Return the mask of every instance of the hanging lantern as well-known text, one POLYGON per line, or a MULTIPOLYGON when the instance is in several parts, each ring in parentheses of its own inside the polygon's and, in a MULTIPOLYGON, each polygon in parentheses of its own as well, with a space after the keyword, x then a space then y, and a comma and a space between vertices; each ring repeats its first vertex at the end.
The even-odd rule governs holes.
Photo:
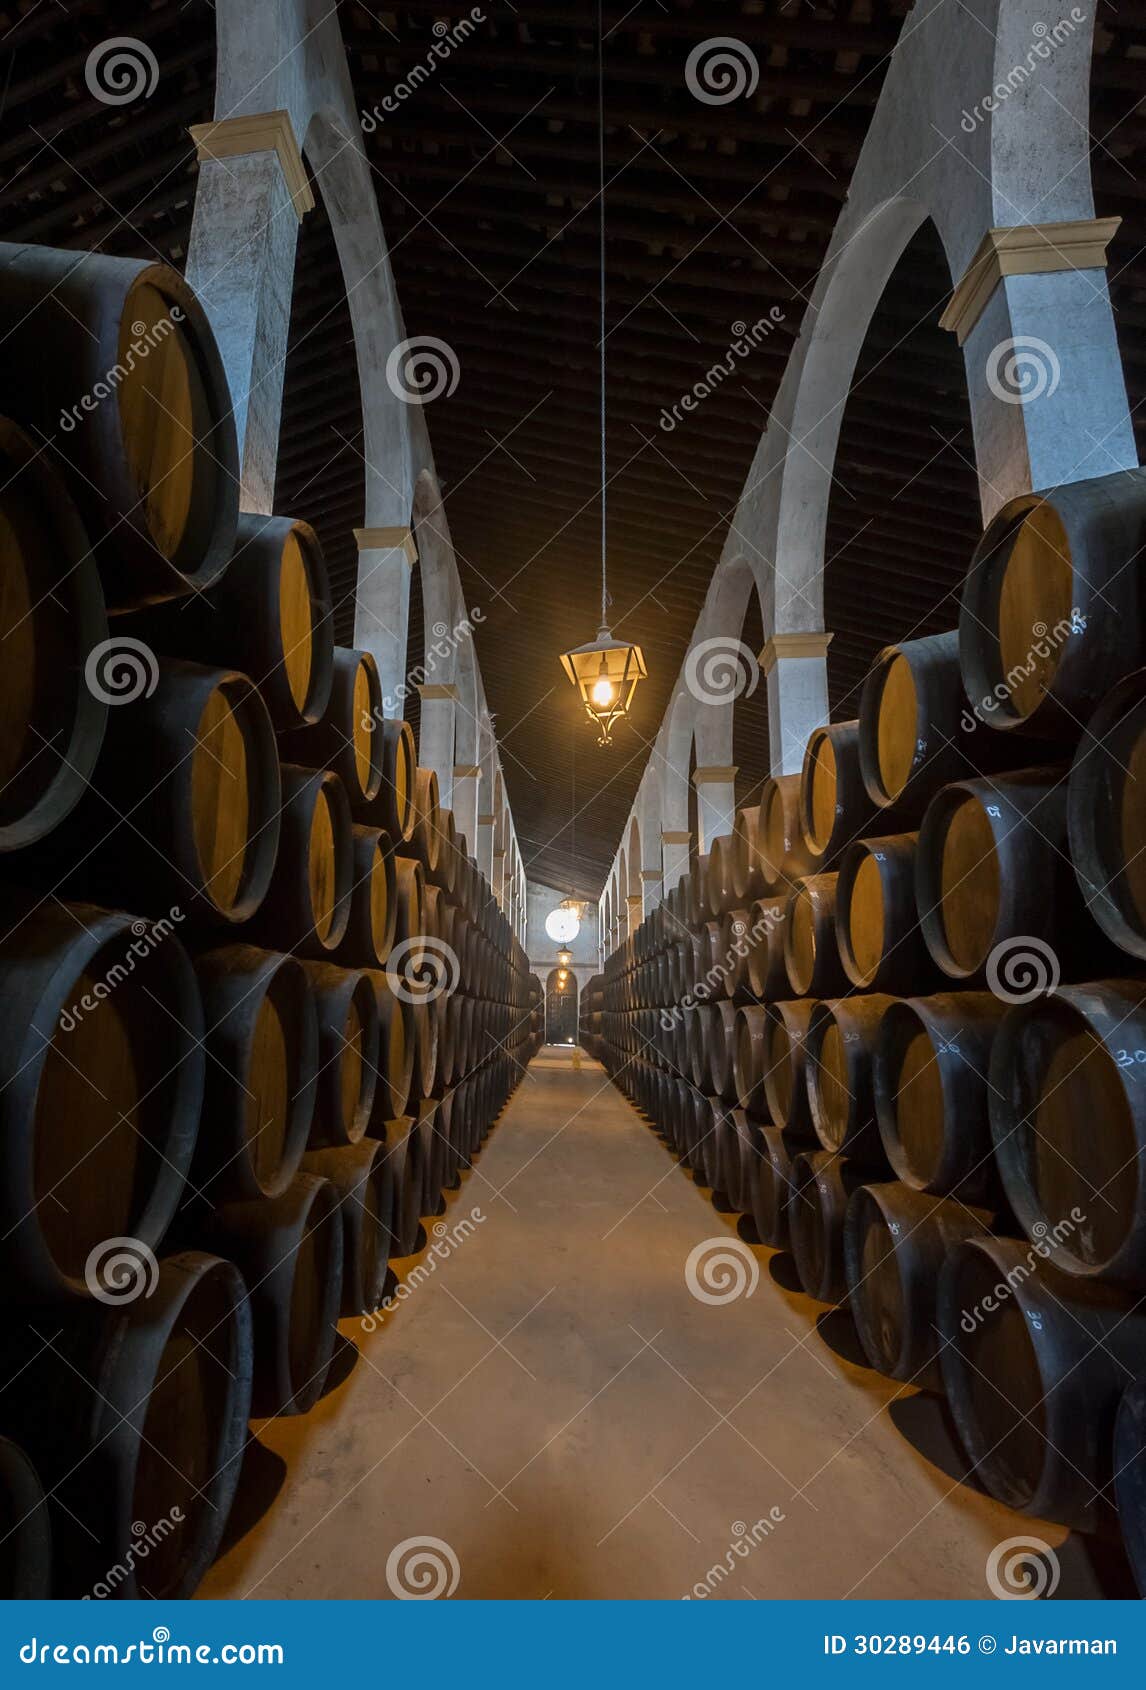
POLYGON ((570 681, 578 687, 587 714, 599 730, 598 744, 611 744, 611 731, 615 722, 628 714, 636 686, 648 674, 640 646, 614 639, 609 628, 603 623, 595 640, 562 654, 561 663, 570 681))
POLYGON ((563 947, 557 954, 557 960, 562 970, 565 970, 571 965, 572 961, 571 951, 563 947))

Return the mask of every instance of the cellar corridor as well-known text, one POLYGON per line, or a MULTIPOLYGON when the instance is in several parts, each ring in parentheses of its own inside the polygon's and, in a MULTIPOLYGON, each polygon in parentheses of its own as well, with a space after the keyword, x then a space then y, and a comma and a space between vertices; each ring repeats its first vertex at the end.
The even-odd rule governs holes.
MULTIPOLYGON (((743 1292, 722 1305, 697 1300, 685 1279, 690 1253, 712 1238, 737 1247, 735 1231, 590 1057, 547 1046, 537 1056, 427 1243, 438 1246, 397 1264, 406 1287, 372 1333, 348 1319, 330 1388, 308 1416, 257 1422, 225 1549, 198 1592, 205 1597, 390 1598, 387 1565, 401 1545, 418 1538, 436 1576, 457 1576, 456 1598, 617 1598, 980 1597, 991 1547, 1032 1526, 967 1485, 939 1405, 860 1366, 849 1317, 801 1294, 789 1257, 754 1245, 738 1259, 743 1292)), ((1061 1597, 1103 1594, 1081 1544, 1051 1525, 1037 1530, 1061 1549, 1061 1597)))

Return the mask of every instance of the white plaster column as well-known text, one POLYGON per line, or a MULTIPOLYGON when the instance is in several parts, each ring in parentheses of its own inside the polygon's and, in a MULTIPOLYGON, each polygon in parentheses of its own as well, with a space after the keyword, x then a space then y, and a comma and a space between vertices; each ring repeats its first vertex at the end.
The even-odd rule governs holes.
POLYGON ((438 781, 440 805, 445 809, 452 809, 453 787, 455 714, 458 689, 455 683, 421 683, 418 688, 421 700, 418 754, 419 765, 435 771, 438 781))
POLYGON ((476 765, 455 765, 453 769, 453 809, 456 827, 465 839, 465 852, 471 856, 477 856, 479 784, 480 780, 480 768, 476 765))
POLYGON ((662 885, 665 896, 676 886, 689 869, 689 849, 692 832, 685 830, 670 831, 661 831, 661 840, 663 859, 663 870, 662 885))
POLYGON ((357 528, 353 531, 359 552, 355 607, 354 641, 357 648, 369 651, 377 663, 381 684, 384 714, 389 718, 403 718, 410 684, 406 678, 406 651, 410 594, 410 579, 416 552, 410 528, 357 528))
POLYGON ((955 332, 964 353, 985 524, 1003 503, 1021 493, 1137 467, 1138 461, 1105 274, 1107 246, 1121 220, 1117 216, 989 228, 941 318, 941 325, 955 332))
POLYGON ((479 813, 477 820, 477 841, 475 857, 478 867, 492 888, 493 877, 495 818, 492 813, 479 813))
POLYGON ((626 900, 627 914, 627 924, 629 933, 634 933, 644 917, 643 900, 641 893, 628 895, 626 900))
POLYGON ((806 742, 812 732, 829 721, 826 652, 833 635, 826 632, 776 634, 770 638, 759 655, 760 668, 766 677, 768 693, 768 717, 771 773, 776 776, 801 770, 806 742))
POLYGON ((662 891, 663 871, 659 869, 641 869, 643 913, 646 917, 658 907, 662 900, 662 891))
POLYGON ((695 768, 692 778, 698 795, 698 842, 701 854, 707 853, 714 839, 721 835, 731 833, 736 817, 735 766, 708 766, 695 768))
POLYGON ((506 852, 502 849, 494 851, 493 856, 492 888, 499 906, 504 912, 505 902, 506 852))
POLYGON ((278 110, 192 126, 191 132, 200 162, 185 277, 203 304, 216 337, 228 379, 238 439, 243 511, 272 513, 298 224, 314 203, 289 113, 278 110))

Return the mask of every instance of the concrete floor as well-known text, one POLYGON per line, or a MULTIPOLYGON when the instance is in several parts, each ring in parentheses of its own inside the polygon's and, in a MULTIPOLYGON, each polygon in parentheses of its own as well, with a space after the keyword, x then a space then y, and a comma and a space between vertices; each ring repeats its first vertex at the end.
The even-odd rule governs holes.
POLYGON ((718 1563, 733 1566, 711 1591, 724 1598, 985 1597, 985 1559, 999 1541, 1034 1530, 1061 1553, 1060 1597, 1100 1594, 1088 1555, 1061 1530, 1014 1515, 958 1480, 964 1465, 945 1431, 941 1405, 859 1366, 849 1317, 812 1302, 796 1289, 790 1258, 753 1246, 760 1277, 754 1291, 720 1307, 698 1302, 685 1283, 685 1262, 696 1244, 736 1232, 587 1056, 553 1048, 538 1055, 438 1227, 479 1211, 483 1218, 370 1336, 345 1321, 344 1376, 307 1417, 261 1423, 244 1473, 233 1541, 200 1589, 203 1597, 388 1598, 387 1562, 396 1544, 430 1535, 456 1556, 458 1598, 681 1598, 718 1563), (770 1535, 750 1529, 774 1510, 770 1535))

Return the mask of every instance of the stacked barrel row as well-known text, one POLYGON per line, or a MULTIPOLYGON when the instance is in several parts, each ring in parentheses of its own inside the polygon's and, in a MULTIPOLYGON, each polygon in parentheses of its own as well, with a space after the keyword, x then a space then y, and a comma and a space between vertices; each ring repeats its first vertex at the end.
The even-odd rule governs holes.
POLYGON ((0 525, 4 538, 0 939, 0 1276, 7 1308, 0 1345, 0 1499, 10 1594, 188 1596, 218 1551, 254 1417, 306 1412, 326 1386, 339 1318, 375 1310, 388 1289, 388 1261, 411 1254, 477 1151, 538 1040, 530 1025, 531 983, 524 954, 416 756, 409 726, 385 718, 374 659, 334 644, 329 586, 317 536, 304 522, 240 514, 231 402, 212 333, 192 292, 164 266, 0 246, 0 316, 7 357, 0 379, 0 525))
POLYGON ((1116 1513, 1146 1594, 1146 678, 1142 596, 1146 474, 1134 471, 1013 501, 989 527, 970 565, 958 630, 883 650, 863 685, 858 718, 814 731, 798 774, 776 776, 607 962, 598 1053, 690 1173, 764 1245, 791 1249, 804 1290, 818 1301, 848 1306, 870 1364, 894 1380, 945 1393, 971 1463, 990 1492, 1012 1507, 1086 1531, 1103 1530, 1116 1513))
POLYGON ((590 1054, 599 1055, 601 1046, 605 978, 599 974, 591 977, 582 988, 579 1005, 578 1041, 590 1054))

